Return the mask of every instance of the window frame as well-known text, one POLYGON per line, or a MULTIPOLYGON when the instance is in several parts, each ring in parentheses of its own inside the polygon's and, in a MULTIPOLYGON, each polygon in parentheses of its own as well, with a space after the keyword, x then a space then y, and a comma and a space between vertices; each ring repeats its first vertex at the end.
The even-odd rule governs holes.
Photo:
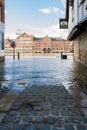
POLYGON ((2 22, 2 5, 0 3, 0 22, 2 22))

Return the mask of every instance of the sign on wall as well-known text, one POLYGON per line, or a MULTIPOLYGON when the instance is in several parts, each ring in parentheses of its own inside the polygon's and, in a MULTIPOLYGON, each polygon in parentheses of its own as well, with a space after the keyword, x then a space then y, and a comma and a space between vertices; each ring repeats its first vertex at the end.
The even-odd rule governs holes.
POLYGON ((68 27, 68 21, 65 19, 60 19, 59 22, 60 29, 67 29, 68 27))

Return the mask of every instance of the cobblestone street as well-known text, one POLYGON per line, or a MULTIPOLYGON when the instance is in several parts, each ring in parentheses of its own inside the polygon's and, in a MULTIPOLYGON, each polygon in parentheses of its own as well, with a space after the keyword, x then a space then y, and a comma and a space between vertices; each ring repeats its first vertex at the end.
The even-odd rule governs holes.
POLYGON ((71 96, 61 83, 60 82, 58 86, 40 87, 42 86, 35 87, 32 87, 25 90, 26 91, 21 92, 17 99, 13 104, 10 109, 6 112, 1 112, 0 115, 0 130, 87 130, 87 117, 85 117, 83 113, 80 109, 76 107, 76 105, 71 96))
POLYGON ((55 58, 35 58, 27 60, 13 61, 7 62, 7 60, 5 65, 1 64, 0 68, 0 74, 1 72, 0 79, 1 77, 0 86, 0 130, 87 130, 87 104, 86 85, 87 87, 86 78, 86 68, 80 64, 74 63, 72 59, 62 60, 55 58), (75 64, 74 66, 72 65, 75 64))
POLYGON ((27 1, 21 0, 0 0, 0 130, 87 130, 87 0, 25 0, 27 1))

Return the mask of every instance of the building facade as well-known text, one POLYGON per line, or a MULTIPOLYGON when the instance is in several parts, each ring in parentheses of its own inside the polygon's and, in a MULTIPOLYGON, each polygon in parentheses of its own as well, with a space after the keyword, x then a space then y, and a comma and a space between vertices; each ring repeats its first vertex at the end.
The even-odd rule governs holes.
POLYGON ((51 53, 52 46, 52 42, 51 38, 46 35, 45 37, 41 39, 41 44, 42 52, 45 53, 51 53))
POLYGON ((33 42, 33 53, 42 53, 42 49, 41 38, 38 38, 34 37, 33 42))
POLYGON ((57 40, 56 38, 52 38, 52 49, 51 47, 52 53, 57 53, 64 52, 67 53, 65 52, 69 53, 67 52, 73 52, 73 43, 67 40, 61 40, 63 39, 57 40))
POLYGON ((66 16, 65 20, 66 19, 68 23, 69 33, 68 40, 73 40, 74 42, 74 57, 75 61, 78 61, 84 64, 87 64, 87 0, 66 0, 66 16))
POLYGON ((46 36, 42 38, 38 38, 33 36, 26 33, 24 33, 17 38, 18 39, 11 41, 13 40, 5 39, 5 54, 8 55, 12 55, 13 53, 13 47, 11 45, 14 41, 15 43, 15 54, 16 56, 19 52, 20 55, 30 55, 38 53, 39 55, 49 53, 53 53, 68 52, 72 52, 73 48, 73 45, 71 41, 70 43, 70 41, 57 38, 53 38, 46 35, 46 36))
POLYGON ((0 61, 4 61, 5 57, 4 53, 5 55, 4 50, 4 30, 5 16, 5 12, 4 14, 5 10, 4 7, 5 9, 5 5, 4 0, 0 0, 0 61))
POLYGON ((15 39, 10 39, 8 38, 8 39, 5 39, 4 43, 5 43, 5 57, 7 55, 7 56, 10 56, 13 55, 13 52, 15 47, 15 52, 18 52, 16 51, 16 42, 15 39), (13 44, 15 44, 13 45, 13 44), (15 45, 15 46, 14 45, 15 45))
POLYGON ((26 34, 28 33, 23 33, 23 34, 19 36, 16 40, 16 53, 19 53, 23 55, 27 55, 31 53, 32 55, 33 51, 33 36, 26 34))

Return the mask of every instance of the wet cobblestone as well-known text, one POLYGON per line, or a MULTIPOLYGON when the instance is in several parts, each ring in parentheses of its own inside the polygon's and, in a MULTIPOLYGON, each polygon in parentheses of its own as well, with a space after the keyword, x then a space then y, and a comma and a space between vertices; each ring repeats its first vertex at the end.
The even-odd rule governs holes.
POLYGON ((29 123, 32 122, 32 117, 28 116, 26 116, 23 120, 23 122, 29 123))
POLYGON ((37 130, 38 126, 37 128, 37 125, 28 125, 25 130, 37 130))
POLYGON ((0 99, 4 97, 10 89, 10 86, 9 88, 5 87, 2 87, 1 82, 0 85, 0 99))
POLYGON ((74 128, 72 124, 65 124, 64 126, 65 130, 74 130, 74 128))
POLYGON ((0 130, 9 130, 10 129, 10 125, 4 124, 5 125, 0 125, 0 130))
POLYGON ((24 126, 25 125, 19 124, 15 125, 14 125, 12 130, 23 130, 24 126))
POLYGON ((64 130, 63 126, 61 125, 53 125, 52 130, 64 130))
POLYGON ((46 124, 44 124, 40 126, 40 130, 51 130, 51 129, 50 125, 46 124))
POLYGON ((3 119, 6 115, 6 113, 1 113, 0 116, 0 123, 1 123, 3 119))
POLYGON ((77 130, 87 130, 87 127, 83 125, 77 125, 77 130))
POLYGON ((48 116, 47 120, 48 124, 55 124, 56 122, 56 118, 51 116, 48 116))
POLYGON ((20 93, 19 97, 17 99, 13 104, 11 109, 6 113, 5 114, 1 112, 0 113, 2 116, 0 126, 0 130, 39 130, 87 130, 87 118, 84 114, 80 113, 83 112, 75 106, 72 96, 70 95, 61 83, 60 82, 58 86, 44 87, 38 86, 37 88, 35 87, 28 88, 24 91, 20 93), (16 109, 14 109, 15 107, 13 106, 16 106, 16 109), (63 94, 62 92, 63 90, 63 94), (32 96, 32 100, 31 98, 32 96), (9 128, 10 126, 10 129, 9 128))

